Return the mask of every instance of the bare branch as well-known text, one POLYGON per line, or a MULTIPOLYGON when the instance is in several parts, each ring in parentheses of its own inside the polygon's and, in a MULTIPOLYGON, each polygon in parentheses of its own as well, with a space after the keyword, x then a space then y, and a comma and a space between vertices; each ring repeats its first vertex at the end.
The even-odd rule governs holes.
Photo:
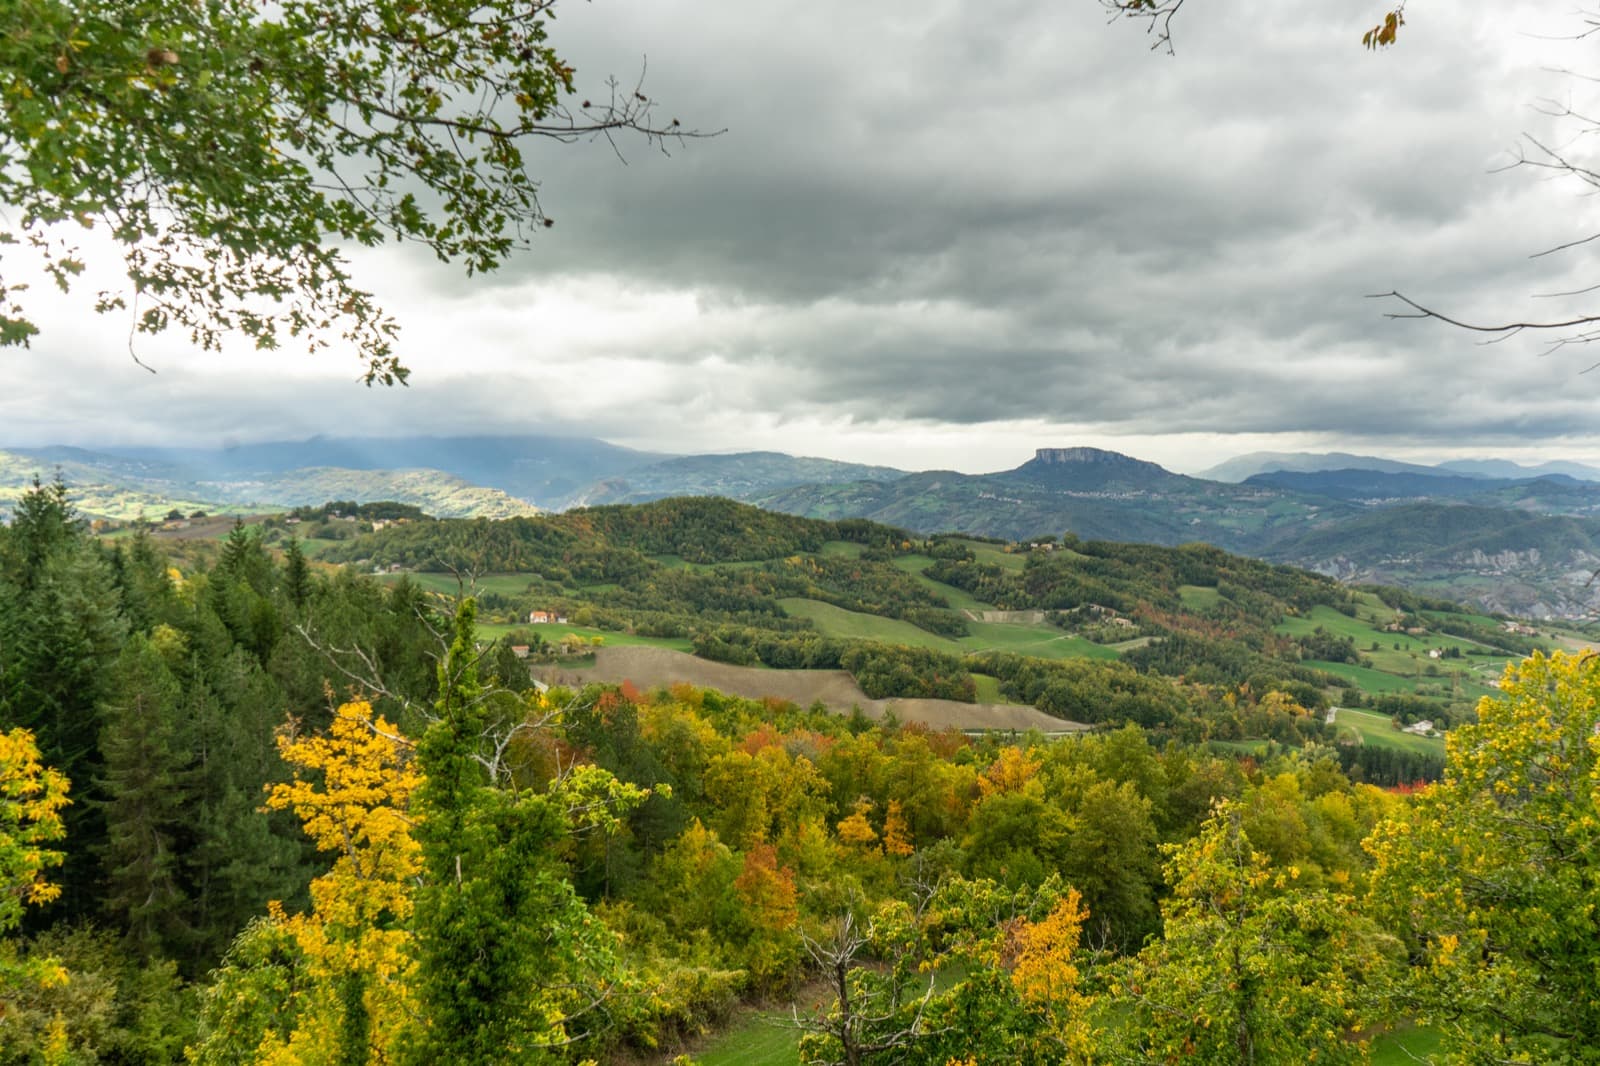
POLYGON ((1154 37, 1150 50, 1165 50, 1169 55, 1174 54, 1171 31, 1171 22, 1183 5, 1184 0, 1100 0, 1109 14, 1108 22, 1123 18, 1143 19, 1147 21, 1146 33, 1154 37))
MULTIPOLYGON (((1526 330, 1559 330, 1600 323, 1600 315, 1579 316, 1568 319, 1542 322, 1516 321, 1493 324, 1470 323, 1441 313, 1416 302, 1395 290, 1384 293, 1369 294, 1367 298, 1378 299, 1396 299, 1413 309, 1409 312, 1386 312, 1385 317, 1392 319, 1435 319, 1465 330, 1482 333, 1511 335, 1526 330)), ((1575 338, 1563 338, 1553 343, 1557 346, 1564 345, 1578 339, 1585 343, 1600 337, 1600 332, 1591 331, 1580 334, 1575 338)))

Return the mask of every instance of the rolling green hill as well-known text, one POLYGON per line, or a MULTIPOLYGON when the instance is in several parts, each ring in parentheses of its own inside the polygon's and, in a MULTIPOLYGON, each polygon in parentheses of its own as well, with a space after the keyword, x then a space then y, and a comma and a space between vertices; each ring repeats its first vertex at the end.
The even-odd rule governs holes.
MULTIPOLYGON (((1534 646, 1530 638, 1509 636, 1500 621, 1394 590, 1355 590, 1330 578, 1194 544, 1174 547, 1077 539, 1030 544, 917 534, 868 521, 803 518, 716 498, 679 498, 504 520, 418 520, 321 547, 320 558, 383 570, 415 571, 425 585, 447 594, 467 584, 478 592, 487 617, 526 641, 553 643, 570 628, 515 625, 531 611, 558 612, 583 634, 679 642, 703 657, 739 665, 852 670, 872 697, 1009 698, 1086 722, 1131 713, 1168 728, 1213 730, 1197 723, 1215 715, 1243 735, 1269 726, 1240 712, 1276 688, 1311 706, 1340 700, 1399 708, 1393 712, 1448 721, 1465 715, 1506 661, 1534 646), (1087 696, 1114 676, 1057 674, 1062 667, 1095 670, 1095 663, 1176 686, 1184 710, 1110 711, 1123 696, 1087 696)), ((1139 704, 1157 690, 1143 689, 1130 698, 1139 704)))

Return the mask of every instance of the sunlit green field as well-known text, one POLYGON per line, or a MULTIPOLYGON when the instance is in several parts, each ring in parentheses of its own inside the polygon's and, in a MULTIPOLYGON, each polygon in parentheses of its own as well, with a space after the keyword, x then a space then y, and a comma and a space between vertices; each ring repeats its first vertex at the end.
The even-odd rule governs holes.
POLYGON ((1051 659, 1074 658, 1114 659, 1118 657, 1116 650, 1063 632, 1047 624, 986 623, 969 622, 969 636, 957 639, 942 637, 903 621, 849 611, 820 601, 786 597, 779 602, 790 615, 810 619, 822 634, 842 639, 865 639, 928 648, 953 654, 961 654, 995 650, 1051 659))
POLYGON ((603 646, 640 646, 661 647, 686 652, 692 651, 691 642, 685 638, 666 638, 635 635, 567 624, 516 625, 500 623, 479 623, 476 628, 478 632, 488 638, 497 639, 514 631, 538 633, 547 643, 557 643, 566 635, 576 635, 590 640, 600 636, 603 646))
POLYGON ((1350 729, 1359 735, 1363 744, 1390 748, 1443 757, 1445 748, 1442 738, 1431 738, 1402 732, 1394 729, 1388 717, 1370 712, 1341 707, 1336 713, 1336 723, 1343 729, 1350 729))
POLYGON ((923 572, 935 562, 931 557, 921 555, 905 555, 894 558, 894 566, 912 575, 920 584, 944 598, 956 610, 990 610, 992 606, 977 599, 964 590, 935 580, 923 572))

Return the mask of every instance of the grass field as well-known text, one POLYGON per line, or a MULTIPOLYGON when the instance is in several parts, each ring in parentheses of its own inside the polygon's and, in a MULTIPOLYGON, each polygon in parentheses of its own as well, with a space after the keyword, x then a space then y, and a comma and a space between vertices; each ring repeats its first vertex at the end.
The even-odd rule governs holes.
POLYGON ((976 685, 976 702, 985 703, 999 704, 1013 702, 1001 693, 999 679, 994 676, 974 673, 972 676, 976 685))
POLYGON ((799 1063, 798 1031, 777 1025, 788 1017, 776 1012, 756 1012, 748 1015, 720 1034, 693 1058, 699 1066, 795 1066, 799 1063))
POLYGON ((1025 553, 1003 551, 1000 546, 979 541, 962 540, 958 541, 971 550, 978 563, 996 565, 1008 570, 1020 572, 1025 566, 1027 557, 1025 553))
POLYGON ((817 600, 786 598, 778 601, 790 615, 810 619, 824 635, 845 639, 866 639, 926 648, 956 654, 995 650, 1051 659, 1074 658, 1114 659, 1118 657, 1115 650, 1062 632, 1048 624, 969 623, 970 636, 958 639, 941 637, 903 621, 849 611, 817 600))
POLYGON ((1352 638, 1359 653, 1371 661, 1372 670, 1317 663, 1313 665, 1350 678, 1368 691, 1414 691, 1418 684, 1450 684, 1451 675, 1459 676, 1466 687, 1465 695, 1475 697, 1489 692, 1483 681, 1500 673, 1506 661, 1514 657, 1501 654, 1483 655, 1484 646, 1463 638, 1434 633, 1418 636, 1380 631, 1371 620, 1350 617, 1326 606, 1318 606, 1307 616, 1286 619, 1275 631, 1292 637, 1308 634, 1319 627, 1334 635, 1352 638), (1459 649, 1461 658, 1429 659, 1428 649, 1459 649), (1395 682, 1383 682, 1373 672, 1393 676, 1395 682))
POLYGON ((1179 586, 1179 596, 1185 608, 1194 611, 1202 610, 1216 605, 1222 599, 1216 587, 1209 587, 1189 585, 1179 586))
MULTIPOLYGON (((650 556, 656 562, 669 569, 688 569, 702 571, 717 569, 743 569, 759 567, 769 560, 754 560, 707 563, 690 562, 677 555, 667 554, 650 556)), ((825 545, 824 554, 827 554, 825 545)))
POLYGON ((1324 671, 1344 679, 1368 693, 1415 693, 1417 683, 1415 679, 1400 677, 1372 669, 1345 663, 1337 663, 1315 660, 1306 660, 1302 665, 1324 671))
POLYGON ((1351 729, 1360 736, 1363 744, 1443 757, 1445 750, 1444 741, 1440 738, 1423 737, 1394 730, 1389 718, 1375 713, 1341 707, 1336 713, 1336 722, 1339 726, 1351 729))
POLYGON ((963 651, 973 652, 994 650, 1050 659, 1076 658, 1115 659, 1119 657, 1114 648, 1089 641, 1081 637, 1067 635, 1055 627, 1044 624, 1033 625, 1023 624, 970 622, 969 627, 970 635, 955 642, 963 651))
POLYGON ((938 581, 926 575, 924 571, 935 562, 931 557, 920 555, 904 555, 895 558, 893 565, 911 575, 922 585, 937 594, 945 598, 952 608, 959 610, 986 610, 993 609, 991 605, 978 600, 966 591, 938 581))
POLYGON ((542 624, 536 627, 498 623, 480 623, 476 626, 478 633, 489 639, 497 639, 515 630, 535 631, 549 643, 557 643, 565 636, 573 634, 590 639, 596 636, 602 637, 605 646, 640 646, 659 647, 686 652, 692 651, 691 642, 685 638, 665 638, 641 636, 567 624, 542 624))
POLYGON ((1400 614, 1387 604, 1375 593, 1368 591, 1354 593, 1358 616, 1365 621, 1376 622, 1379 627, 1395 620, 1400 614))
POLYGON ((947 651, 952 650, 954 641, 931 633, 907 622, 847 610, 815 600, 789 597, 778 601, 790 616, 809 618, 823 635, 840 638, 872 640, 947 651))

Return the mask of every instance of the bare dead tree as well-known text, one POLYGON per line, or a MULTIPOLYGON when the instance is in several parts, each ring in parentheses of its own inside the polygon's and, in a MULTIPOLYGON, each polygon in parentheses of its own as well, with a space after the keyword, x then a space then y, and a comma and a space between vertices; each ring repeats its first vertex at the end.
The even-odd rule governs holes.
POLYGON ((834 921, 829 934, 822 940, 802 932, 803 946, 836 1000, 832 1010, 808 1018, 792 1007, 792 1026, 825 1038, 828 1054, 803 1058, 804 1066, 862 1066, 875 1062, 892 1062, 925 1037, 944 1030, 928 1028, 926 1014, 935 992, 935 976, 913 980, 909 967, 891 964, 881 972, 866 965, 866 957, 873 941, 871 925, 863 931, 848 911, 834 921))
MULTIPOLYGON (((484 685, 471 704, 475 707, 492 703, 502 703, 509 714, 489 714, 474 757, 496 786, 508 786, 514 779, 510 756, 517 741, 543 731, 578 704, 579 695, 563 707, 539 706, 536 710, 510 690, 497 685, 484 685)), ((438 720, 438 714, 431 702, 416 699, 387 682, 384 670, 375 653, 356 642, 343 646, 319 634, 312 619, 293 624, 294 632, 320 655, 336 674, 344 679, 355 693, 387 700, 418 721, 430 724, 438 720)), ((442 679, 447 688, 454 688, 467 670, 476 671, 483 660, 483 648, 474 649, 470 655, 454 661, 448 654, 450 634, 436 623, 419 604, 416 617, 429 632, 438 648, 428 656, 450 674, 442 679)), ((369 715, 367 728, 393 741, 409 743, 409 738, 379 728, 369 715)), ((558 784, 573 772, 574 765, 558 766, 555 780, 558 784)))

